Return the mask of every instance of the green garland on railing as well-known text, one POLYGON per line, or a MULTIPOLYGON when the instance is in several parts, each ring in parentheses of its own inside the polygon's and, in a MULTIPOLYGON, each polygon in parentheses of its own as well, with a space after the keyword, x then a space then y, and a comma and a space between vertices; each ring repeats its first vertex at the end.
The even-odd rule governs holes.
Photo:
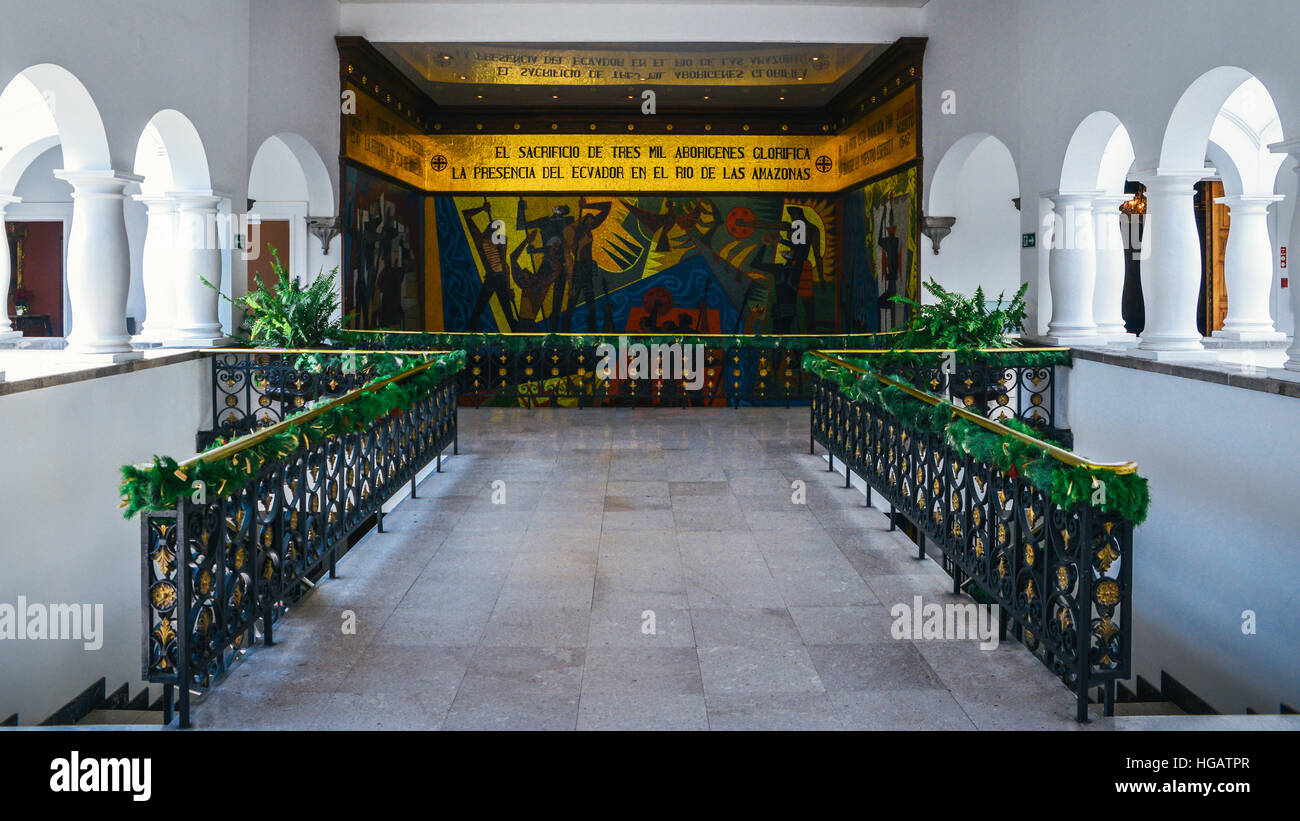
POLYGON ((730 347, 771 349, 779 346, 794 352, 822 349, 840 349, 889 347, 898 334, 863 334, 812 336, 751 335, 705 336, 687 334, 677 335, 595 334, 508 334, 492 333, 470 334, 438 333, 374 333, 349 331, 341 334, 339 341, 345 345, 380 350, 385 348, 402 349, 464 348, 469 341, 517 353, 547 347, 589 348, 604 343, 618 345, 621 335, 631 343, 670 345, 675 344, 702 344, 708 347, 730 347))
MULTIPOLYGON (((957 366, 970 365, 995 365, 1009 367, 1048 367, 1060 365, 1067 366, 1072 364, 1070 350, 1052 351, 1022 350, 1014 347, 991 350, 972 348, 953 348, 957 366)), ((853 355, 844 359, 855 364, 880 370, 902 366, 924 365, 930 367, 938 364, 945 358, 942 352, 919 352, 900 349, 877 354, 853 355)))
MULTIPOLYGON (((399 381, 390 383, 323 412, 302 424, 292 424, 283 432, 269 437, 220 461, 197 461, 183 468, 174 458, 154 455, 151 465, 123 465, 120 490, 126 519, 143 510, 160 511, 173 509, 180 499, 194 492, 193 482, 201 481, 217 495, 226 495, 238 491, 268 463, 284 459, 298 450, 326 438, 362 430, 385 415, 408 408, 432 391, 443 378, 464 369, 466 358, 464 351, 454 351, 435 356, 432 367, 399 381)), ((381 364, 376 356, 376 374, 371 384, 422 363, 416 357, 391 357, 392 363, 381 364)), ((212 446, 219 447, 224 443, 219 441, 212 446)))
MULTIPOLYGON (((1137 525, 1145 521, 1150 505, 1149 485, 1146 479, 1137 474, 1119 474, 1111 471, 1066 464, 1052 457, 1046 448, 1017 438, 992 432, 964 418, 954 418, 953 406, 943 399, 933 406, 894 386, 882 383, 871 374, 859 374, 821 357, 805 353, 803 368, 833 383, 851 400, 872 402, 886 409, 905 426, 933 433, 944 433, 950 446, 980 462, 1024 476, 1030 483, 1048 493, 1053 503, 1067 510, 1081 504, 1091 504, 1096 487, 1104 487, 1103 500, 1099 506, 1103 512, 1117 515, 1137 525)), ((1009 419, 997 422, 1004 427, 1037 437, 1039 433, 1019 420, 1009 419)))

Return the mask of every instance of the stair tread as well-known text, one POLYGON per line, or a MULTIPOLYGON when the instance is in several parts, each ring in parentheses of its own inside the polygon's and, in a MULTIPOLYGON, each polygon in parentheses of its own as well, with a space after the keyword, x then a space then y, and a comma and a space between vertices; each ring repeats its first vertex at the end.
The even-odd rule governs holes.
POLYGON ((80 726, 90 724, 100 725, 109 724, 141 724, 150 723, 161 724, 161 715, 158 711, 146 710, 112 709, 93 710, 76 723, 80 726))

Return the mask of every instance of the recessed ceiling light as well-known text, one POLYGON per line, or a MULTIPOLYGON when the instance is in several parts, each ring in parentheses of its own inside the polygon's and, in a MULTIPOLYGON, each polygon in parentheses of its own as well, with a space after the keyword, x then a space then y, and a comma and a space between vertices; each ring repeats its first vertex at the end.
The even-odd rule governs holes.
POLYGON ((444 54, 443 56, 442 54, 442 60, 447 61, 451 60, 451 56, 449 55, 444 54))
POLYGON ((704 95, 703 98, 706 101, 710 99, 709 95, 704 95))
POLYGON ((483 99, 483 95, 481 94, 477 95, 476 94, 477 99, 483 99))

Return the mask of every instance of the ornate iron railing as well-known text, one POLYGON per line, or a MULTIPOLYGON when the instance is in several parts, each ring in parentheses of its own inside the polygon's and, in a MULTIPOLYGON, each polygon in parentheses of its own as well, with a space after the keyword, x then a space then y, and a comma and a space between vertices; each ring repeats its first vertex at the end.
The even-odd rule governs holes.
MULTIPOLYGON (((1077 720, 1086 722, 1090 687, 1100 686, 1104 715, 1112 715, 1116 680, 1130 678, 1133 524, 1092 504, 1063 509, 1025 477, 979 462, 949 445, 945 435, 908 428, 884 407, 871 402, 850 400, 833 381, 812 376, 810 453, 819 445, 827 449, 831 470, 837 458, 846 466, 846 487, 855 473, 866 482, 868 506, 874 489, 891 504, 890 529, 900 516, 915 527, 922 556, 927 538, 942 551, 955 595, 970 582, 1000 609, 999 635, 1005 640, 1007 629, 1077 693, 1077 720)), ((1041 442, 1055 458, 1090 467, 1130 472, 1134 465, 1097 465, 1041 442)), ((998 429, 981 416, 957 410, 965 418, 998 429)), ((922 401, 939 402, 916 391, 907 391, 922 401)), ((1024 435, 1004 428, 998 432, 1017 437, 1024 435)), ((900 382, 877 376, 881 380, 905 389, 900 382)))
POLYGON ((301 353, 250 349, 221 349, 211 356, 212 395, 211 400, 213 429, 199 432, 197 447, 202 450, 218 438, 231 439, 281 421, 314 399, 341 395, 366 383, 370 376, 366 369, 356 370, 341 356, 332 361, 325 361, 317 371, 296 367, 301 353))
MULTIPOLYGON (((164 724, 172 720, 174 688, 179 687, 180 726, 189 727, 189 691, 208 687, 260 633, 266 645, 273 643, 273 624, 285 607, 306 592, 312 579, 326 572, 333 578, 337 556, 359 532, 375 523, 382 532, 382 504, 408 482, 414 495, 416 475, 433 460, 440 466, 444 449, 457 446, 457 392, 455 375, 447 375, 408 408, 379 418, 358 432, 325 437, 263 467, 240 489, 223 495, 207 487, 204 496, 183 497, 174 510, 142 514, 144 614, 144 679, 164 684, 164 724)), ((434 364, 430 363, 362 388, 182 464, 231 458, 264 439, 394 381, 401 381, 434 364)))
MULTIPOLYGON (((786 406, 806 404, 812 397, 811 381, 801 364, 809 340, 797 336, 761 338, 763 343, 732 335, 699 335, 688 338, 705 340, 703 385, 697 390, 688 389, 687 380, 670 378, 665 361, 650 363, 651 378, 609 380, 596 377, 595 370, 601 358, 591 335, 569 335, 583 338, 584 344, 551 341, 566 335, 528 334, 440 334, 434 338, 454 337, 456 347, 466 349, 468 364, 459 384, 462 400, 473 405, 576 406, 628 405, 673 406, 786 406)), ((954 403, 992 419, 1017 418, 1058 442, 1070 444, 1069 432, 1057 405, 1059 364, 1028 364, 1016 360, 1028 353, 1068 352, 1067 348, 1007 348, 984 350, 977 362, 956 358, 954 371, 946 371, 938 351, 904 351, 919 356, 895 357, 884 369, 914 384, 930 385, 931 391, 950 395, 954 403)), ((423 334, 402 332, 353 332, 350 338, 363 348, 371 343, 380 348, 385 340, 400 339, 402 345, 417 346, 423 334)), ((844 338, 851 344, 881 344, 897 337, 893 332, 844 338)), ((873 356, 900 352, 881 348, 867 349, 854 347, 838 351, 843 356, 873 356)), ((665 339, 661 334, 623 334, 630 343, 665 339)))

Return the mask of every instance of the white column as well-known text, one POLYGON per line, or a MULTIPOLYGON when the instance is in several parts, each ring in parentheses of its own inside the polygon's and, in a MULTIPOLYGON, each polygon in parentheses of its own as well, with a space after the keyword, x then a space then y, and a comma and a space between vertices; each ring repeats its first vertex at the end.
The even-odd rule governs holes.
POLYGON ((7 296, 13 273, 10 269, 10 249, 8 244, 7 233, 4 229, 4 213, 8 205, 19 202, 19 198, 0 194, 0 300, 6 300, 6 304, 0 306, 0 341, 19 338, 23 335, 12 328, 7 309, 7 296))
POLYGON ((71 311, 71 330, 67 338, 67 352, 74 356, 88 356, 116 361, 138 358, 143 354, 132 350, 126 326, 126 311, 131 269, 129 247, 123 208, 126 186, 143 178, 109 170, 58 170, 55 176, 72 184, 73 214, 67 244, 66 278, 71 311))
POLYGON ((1140 172, 1137 176, 1147 187, 1147 211, 1140 255, 1146 321, 1139 345, 1129 354, 1154 359, 1179 359, 1197 355, 1204 350, 1196 321, 1202 271, 1201 245, 1194 214, 1194 185, 1208 173, 1203 169, 1159 170, 1140 172))
POLYGON ((1109 342, 1136 342, 1136 336, 1126 331, 1122 311, 1122 303, 1125 274, 1126 251, 1119 207, 1130 198, 1126 195, 1104 195, 1094 200, 1093 209, 1096 227, 1095 284, 1093 302, 1093 313, 1097 335, 1109 342))
POLYGON ((1052 317, 1049 324, 1047 341, 1057 345, 1101 344, 1093 317, 1093 306, 1096 272, 1096 243, 1092 201, 1103 192, 1091 190, 1046 192, 1054 206, 1053 228, 1049 256, 1049 284, 1051 292, 1052 317))
MULTIPOLYGON (((1289 287, 1295 325, 1292 342, 1287 351, 1288 358, 1282 369, 1270 369, 1269 375, 1300 381, 1300 289, 1294 281, 1294 277, 1290 277, 1291 281, 1289 287)), ((1274 153, 1288 153, 1300 163, 1300 139, 1268 145, 1269 150, 1274 153)), ((1295 245, 1300 236, 1300 202, 1294 212, 1290 234, 1290 244, 1295 245)), ((1300 164, 1293 170, 1300 175, 1300 164)))
POLYGON ((177 239, 174 252, 175 266, 174 280, 176 305, 175 323, 166 344, 171 347, 211 347, 225 342, 218 314, 219 296, 217 291, 205 284, 204 280, 219 288, 221 284, 221 253, 218 241, 217 220, 219 198, 208 193, 174 193, 168 195, 176 201, 178 210, 177 239))
POLYGON ((1227 205, 1230 211, 1229 234, 1225 251, 1224 271, 1228 305, 1223 329, 1212 332, 1214 337, 1255 342, 1284 340, 1286 335, 1276 331, 1270 312, 1270 295, 1273 276, 1273 252, 1267 224, 1269 206, 1284 197, 1272 195, 1234 195, 1217 198, 1216 202, 1227 205))
POLYGON ((178 204, 170 197, 151 195, 136 195, 135 199, 145 204, 147 211, 147 227, 142 259, 142 278, 146 304, 144 325, 136 341, 158 345, 169 337, 175 319, 176 307, 173 282, 176 274, 175 247, 178 204))

